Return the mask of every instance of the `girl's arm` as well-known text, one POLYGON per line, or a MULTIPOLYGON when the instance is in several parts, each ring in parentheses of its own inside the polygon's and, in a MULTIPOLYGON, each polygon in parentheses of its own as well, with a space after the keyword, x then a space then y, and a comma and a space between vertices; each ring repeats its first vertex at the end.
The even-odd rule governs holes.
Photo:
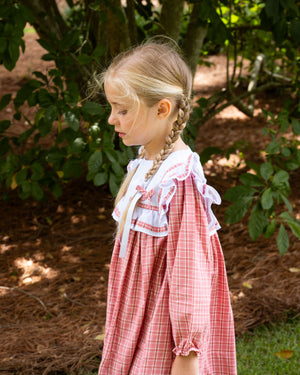
POLYGON ((193 351, 191 351, 188 356, 185 356, 177 355, 173 363, 172 369, 171 371, 171 375, 199 375, 199 366, 197 354, 193 351))

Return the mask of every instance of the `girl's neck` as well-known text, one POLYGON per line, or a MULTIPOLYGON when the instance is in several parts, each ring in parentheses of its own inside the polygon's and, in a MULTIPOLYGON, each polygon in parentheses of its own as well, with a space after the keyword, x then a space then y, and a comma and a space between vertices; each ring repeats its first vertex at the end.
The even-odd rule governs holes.
MULTIPOLYGON (((179 136, 179 139, 174 143, 174 147, 172 151, 173 152, 186 149, 187 147, 187 146, 179 136)), ((147 150, 147 146, 145 146, 145 159, 148 160, 153 160, 156 158, 157 154, 158 153, 154 153, 149 150, 147 150)))

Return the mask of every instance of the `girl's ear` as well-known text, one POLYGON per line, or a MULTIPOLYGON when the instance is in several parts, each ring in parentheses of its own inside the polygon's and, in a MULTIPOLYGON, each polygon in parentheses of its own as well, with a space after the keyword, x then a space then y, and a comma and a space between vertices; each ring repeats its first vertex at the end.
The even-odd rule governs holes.
POLYGON ((170 100, 166 99, 163 99, 159 101, 157 107, 157 115, 159 119, 163 119, 168 117, 171 114, 172 110, 172 104, 170 100))

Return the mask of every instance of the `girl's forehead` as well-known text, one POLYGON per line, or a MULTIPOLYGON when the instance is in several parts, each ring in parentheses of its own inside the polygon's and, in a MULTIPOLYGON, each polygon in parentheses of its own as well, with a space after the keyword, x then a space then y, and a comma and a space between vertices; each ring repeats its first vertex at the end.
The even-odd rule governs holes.
POLYGON ((105 93, 108 101, 112 104, 128 104, 131 102, 128 96, 124 95, 120 89, 115 85, 107 83, 105 83, 104 86, 105 93))

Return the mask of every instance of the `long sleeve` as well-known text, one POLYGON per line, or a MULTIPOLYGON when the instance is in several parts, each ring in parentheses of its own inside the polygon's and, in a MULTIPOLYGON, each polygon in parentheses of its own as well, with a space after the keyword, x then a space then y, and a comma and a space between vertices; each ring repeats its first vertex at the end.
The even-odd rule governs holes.
POLYGON ((193 179, 190 175, 186 180, 178 182, 177 190, 170 204, 169 213, 169 233, 167 253, 168 261, 168 272, 170 292, 169 305, 173 336, 175 344, 174 354, 188 355, 191 350, 196 351, 198 355, 207 350, 210 333, 210 322, 211 288, 213 276, 213 256, 206 215, 201 196, 194 185, 193 179))

